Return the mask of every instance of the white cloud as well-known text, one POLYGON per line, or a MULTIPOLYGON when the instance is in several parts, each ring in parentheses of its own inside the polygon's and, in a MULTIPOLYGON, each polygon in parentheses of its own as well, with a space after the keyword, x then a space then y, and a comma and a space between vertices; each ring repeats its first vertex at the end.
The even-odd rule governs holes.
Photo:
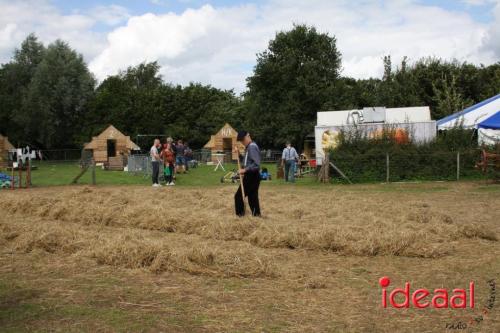
POLYGON ((91 70, 99 74, 101 78, 114 73, 130 64, 135 65, 144 61, 167 61, 175 59, 185 52, 190 48, 193 41, 205 35, 207 31, 207 27, 214 18, 215 10, 208 5, 197 10, 187 10, 181 15, 176 15, 172 13, 161 16, 150 14, 134 17, 129 20, 126 26, 118 28, 108 35, 108 47, 98 56, 94 59, 90 65, 91 70))
MULTIPOLYGON (((347 0, 329 1, 271 0, 261 5, 245 5, 215 8, 209 5, 179 13, 151 14, 132 16, 122 7, 109 6, 98 15, 94 11, 72 15, 61 15, 49 2, 29 0, 13 4, 0 0, 0 61, 7 50, 11 51, 29 32, 35 31, 44 41, 62 37, 86 56, 91 70, 101 79, 122 69, 147 61, 159 61, 166 81, 184 84, 195 81, 241 92, 245 89, 245 78, 251 74, 257 53, 264 50, 277 31, 290 29, 294 22, 316 26, 320 32, 326 32, 337 37, 337 45, 343 56, 344 74, 360 78, 382 75, 382 56, 391 54, 395 64, 405 55, 415 60, 425 56, 435 56, 488 64, 497 61, 500 56, 500 5, 495 6, 496 20, 489 24, 476 21, 467 13, 424 4, 411 0, 367 0, 355 3, 347 0), (92 27, 97 23, 117 25, 107 34, 93 32, 92 27)), ((477 4, 491 0, 463 0, 477 4)))
POLYGON ((490 53, 492 57, 497 59, 497 61, 500 60, 500 2, 499 0, 494 8, 493 12, 494 18, 494 22, 491 26, 486 35, 484 39, 484 47, 481 49, 490 53))
POLYGON ((461 0, 461 2, 467 5, 472 6, 482 6, 496 2, 498 0, 461 0))
POLYGON ((150 0, 151 3, 155 5, 164 6, 168 3, 167 2, 162 0, 150 0))
POLYGON ((396 63, 408 55, 412 61, 425 56, 434 56, 487 63, 494 61, 493 55, 479 52, 489 27, 475 21, 465 13, 450 11, 434 6, 426 6, 410 1, 369 1, 353 4, 347 1, 328 2, 313 0, 307 2, 290 0, 273 0, 262 6, 246 6, 215 8, 207 5, 198 9, 190 9, 179 15, 170 13, 165 15, 145 15, 131 19, 125 27, 118 28, 109 35, 107 48, 91 63, 91 68, 102 78, 130 65, 135 65, 145 60, 149 61, 158 60, 163 67, 163 74, 167 80, 185 84, 191 81, 200 81, 224 88, 234 88, 238 91, 244 90, 246 75, 251 74, 250 65, 255 63, 255 54, 265 49, 269 40, 274 37, 276 31, 291 28, 293 22, 314 25, 322 32, 326 32, 337 37, 339 48, 343 55, 344 74, 359 77, 381 76, 382 70, 382 57, 390 53, 396 63))
POLYGON ((0 63, 7 62, 11 57, 15 48, 19 46, 29 33, 34 32, 44 44, 52 42, 56 39, 62 39, 69 42, 71 46, 84 55, 87 60, 93 59, 106 47, 106 33, 93 31, 93 27, 98 24, 115 25, 126 20, 129 16, 125 8, 113 5, 109 6, 101 6, 93 8, 88 13, 81 13, 76 11, 72 14, 64 15, 47 0, 24 0, 18 1, 0 0, 0 63))
POLYGON ((98 21, 110 26, 114 26, 124 22, 130 17, 130 15, 127 9, 121 6, 115 5, 111 5, 109 6, 98 6, 92 9, 90 15, 98 21))

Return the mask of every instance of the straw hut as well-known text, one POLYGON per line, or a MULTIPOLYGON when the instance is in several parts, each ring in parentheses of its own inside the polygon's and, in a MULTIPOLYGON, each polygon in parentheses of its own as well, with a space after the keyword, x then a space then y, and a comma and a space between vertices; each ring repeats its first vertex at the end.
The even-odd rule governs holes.
POLYGON ((111 170, 123 170, 127 163, 127 158, 131 151, 140 149, 135 143, 131 141, 130 137, 126 136, 114 127, 111 125, 97 136, 92 138, 92 141, 84 146, 84 149, 92 151, 92 155, 96 163, 103 163, 105 167, 111 170))
MULTIPOLYGON (((219 153, 225 153, 227 159, 231 156, 231 160, 235 160, 238 158, 237 153, 233 153, 233 147, 237 145, 240 150, 244 149, 243 145, 237 141, 237 131, 230 125, 227 122, 216 134, 211 136, 210 140, 205 144, 204 148, 211 150, 212 154, 219 153)), ((213 156, 211 160, 215 160, 213 156)))
POLYGON ((1 135, 0 136, 0 168, 7 168, 9 165, 9 151, 11 151, 15 149, 13 145, 9 142, 8 138, 1 135))

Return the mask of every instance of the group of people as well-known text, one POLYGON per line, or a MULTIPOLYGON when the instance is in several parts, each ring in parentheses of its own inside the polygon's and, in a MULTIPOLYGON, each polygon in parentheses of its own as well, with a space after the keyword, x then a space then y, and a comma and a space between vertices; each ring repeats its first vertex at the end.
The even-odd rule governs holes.
POLYGON ((173 139, 168 137, 163 145, 159 139, 155 139, 153 145, 150 150, 150 154, 152 165, 152 179, 153 187, 160 187, 160 167, 163 171, 165 182, 167 186, 175 186, 175 173, 187 173, 189 169, 189 163, 193 158, 193 153, 188 144, 179 139, 176 144, 173 139))
MULTIPOLYGON (((234 147, 234 151, 238 153, 240 165, 238 172, 241 181, 237 191, 234 196, 236 215, 241 217, 245 215, 245 197, 248 197, 248 202, 252 216, 261 216, 259 200, 259 190, 261 179, 261 153, 259 147, 252 139, 250 135, 247 131, 238 131, 237 140, 243 144, 245 148, 245 153, 241 156, 237 146, 234 147)), ((175 144, 171 138, 167 138, 166 142, 162 145, 159 139, 155 139, 150 151, 151 158, 153 169, 153 174, 152 179, 154 188, 160 186, 159 179, 160 166, 163 165, 166 184, 170 186, 174 185, 175 177, 175 172, 187 172, 188 168, 188 161, 191 156, 192 159, 192 152, 190 148, 179 139, 175 144)), ((296 181, 294 177, 296 165, 300 158, 295 148, 294 149, 289 141, 282 153, 282 164, 285 168, 285 180, 292 182, 296 181)))

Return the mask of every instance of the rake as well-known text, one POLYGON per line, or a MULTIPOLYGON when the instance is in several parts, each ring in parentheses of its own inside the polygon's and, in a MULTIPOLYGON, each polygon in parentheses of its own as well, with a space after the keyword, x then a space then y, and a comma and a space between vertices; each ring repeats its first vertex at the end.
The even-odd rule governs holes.
MULTIPOLYGON (((239 174, 240 176, 240 184, 242 195, 244 210, 244 212, 246 212, 245 195, 244 187, 243 182, 244 174, 239 174)), ((241 166, 239 153, 238 151, 238 156, 237 160, 238 166, 238 174, 241 169, 241 166)))

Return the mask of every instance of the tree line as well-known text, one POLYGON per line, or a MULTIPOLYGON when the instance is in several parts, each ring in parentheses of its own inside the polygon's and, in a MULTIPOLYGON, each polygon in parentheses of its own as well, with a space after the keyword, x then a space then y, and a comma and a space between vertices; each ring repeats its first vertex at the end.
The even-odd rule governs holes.
POLYGON ((313 133, 317 111, 351 109, 369 106, 403 107, 408 106, 430 106, 433 119, 438 119, 500 93, 500 62, 487 66, 429 57, 412 62, 407 57, 397 64, 393 64, 390 56, 383 57, 384 72, 382 78, 356 79, 342 75, 342 57, 336 45, 336 38, 307 25, 295 25, 292 30, 278 32, 263 52, 258 54, 253 74, 247 80, 247 90, 238 97, 234 92, 196 83, 184 86, 167 83, 160 74, 160 66, 155 61, 130 67, 98 83, 80 54, 64 41, 57 40, 45 47, 33 33, 29 35, 15 51, 11 61, 0 66, 0 132, 18 146, 29 144, 42 149, 79 148, 111 123, 132 138, 139 134, 164 134, 188 140, 193 148, 200 148, 227 121, 237 128, 246 127, 264 148, 278 147, 290 139, 299 147, 306 136, 313 133))

